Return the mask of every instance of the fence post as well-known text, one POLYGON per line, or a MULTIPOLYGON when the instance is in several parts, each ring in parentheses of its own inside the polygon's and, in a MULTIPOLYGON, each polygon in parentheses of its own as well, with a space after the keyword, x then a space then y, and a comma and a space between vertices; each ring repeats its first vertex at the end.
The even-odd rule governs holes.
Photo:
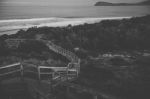
POLYGON ((95 94, 93 99, 98 99, 98 96, 96 95, 95 94))
POLYGON ((81 60, 79 58, 78 60, 78 73, 80 73, 80 64, 81 60))
POLYGON ((67 74, 67 82, 69 79, 69 72, 68 74, 69 70, 68 65, 67 67, 67 72, 66 70, 67 74))
POLYGON ((20 64, 21 73, 21 77, 22 81, 24 77, 23 69, 23 66, 21 62, 20 64))
POLYGON ((40 80, 41 79, 40 70, 40 66, 38 66, 38 79, 40 80))

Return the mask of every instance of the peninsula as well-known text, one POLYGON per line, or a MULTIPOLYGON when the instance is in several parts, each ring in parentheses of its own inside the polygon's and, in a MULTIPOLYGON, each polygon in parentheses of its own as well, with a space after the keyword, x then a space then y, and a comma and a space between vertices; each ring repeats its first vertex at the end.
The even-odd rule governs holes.
POLYGON ((150 1, 146 1, 135 3, 113 3, 101 1, 98 2, 94 5, 97 6, 137 6, 150 5, 150 1))

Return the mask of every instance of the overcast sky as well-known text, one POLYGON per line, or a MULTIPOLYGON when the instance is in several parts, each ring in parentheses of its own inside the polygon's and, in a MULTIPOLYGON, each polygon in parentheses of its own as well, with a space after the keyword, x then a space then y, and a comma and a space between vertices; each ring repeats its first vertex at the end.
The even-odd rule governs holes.
POLYGON ((30 4, 31 5, 93 5, 95 2, 100 1, 115 2, 119 3, 122 2, 132 2, 130 3, 134 2, 138 2, 143 1, 145 0, 0 0, 1 4, 15 4, 26 5, 30 4))

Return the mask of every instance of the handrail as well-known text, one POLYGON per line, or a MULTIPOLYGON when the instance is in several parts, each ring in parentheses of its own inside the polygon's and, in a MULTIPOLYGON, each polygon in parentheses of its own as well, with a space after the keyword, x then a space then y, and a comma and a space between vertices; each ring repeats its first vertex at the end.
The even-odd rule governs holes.
POLYGON ((68 68, 66 67, 53 67, 43 66, 39 66, 39 68, 46 68, 50 69, 59 68, 68 68))
POLYGON ((1 67, 0 68, 1 69, 11 67, 15 67, 16 65, 20 65, 19 61, 18 63, 16 63, 9 65, 1 67))
POLYGON ((45 74, 49 75, 54 73, 47 73, 41 72, 43 73, 39 73, 42 75, 43 74, 44 75, 45 74))
MULTIPOLYGON (((44 41, 44 42, 46 42, 46 44, 48 47, 54 51, 63 55, 63 56, 65 56, 65 57, 71 57, 72 60, 71 61, 74 61, 77 58, 77 59, 80 59, 73 53, 62 48, 60 46, 58 46, 52 43, 51 41, 44 41)), ((70 58, 69 59, 70 60, 70 58)), ((43 40, 42 40, 43 41, 43 40)))
MULTIPOLYGON (((50 41, 46 40, 38 39, 37 40, 42 42, 46 45, 47 45, 49 49, 65 57, 69 60, 70 60, 70 61, 67 66, 68 67, 53 67, 41 66, 37 66, 38 75, 39 79, 41 79, 41 75, 44 74, 49 74, 46 72, 41 71, 41 69, 50 69, 54 70, 53 73, 53 75, 58 72, 58 77, 59 75, 61 79, 63 77, 65 77, 59 73, 59 71, 54 71, 57 69, 66 69, 65 72, 66 70, 67 76, 66 74, 67 78, 69 75, 71 76, 71 74, 70 74, 67 73, 71 73, 71 71, 74 76, 75 77, 74 73, 72 71, 76 72, 76 76, 77 78, 80 71, 80 60, 74 53, 63 48, 57 45, 56 45, 50 41), (74 67, 70 68, 71 64, 74 67)), ((14 47, 15 43, 14 45, 13 40, 16 44, 16 46, 17 48, 19 43, 20 44, 22 42, 29 40, 36 40, 34 39, 7 39, 6 42, 11 44, 12 42, 14 47)), ((1 67, 0 69, 3 68, 11 67, 17 65, 20 65, 21 70, 20 70, 23 76, 23 74, 25 67, 24 69, 23 64, 19 63, 17 64, 17 63, 13 65, 4 66, 6 67, 1 67)), ((31 72, 33 71, 27 70, 24 72, 31 72)), ((36 68, 36 66, 33 66, 34 67, 36 68)), ((29 66, 31 67, 31 66, 33 65, 29 66)))

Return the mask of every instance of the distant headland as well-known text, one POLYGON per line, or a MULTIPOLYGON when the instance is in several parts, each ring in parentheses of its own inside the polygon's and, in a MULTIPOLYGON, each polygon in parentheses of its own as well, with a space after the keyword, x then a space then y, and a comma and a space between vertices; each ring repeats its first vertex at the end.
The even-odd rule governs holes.
POLYGON ((146 5, 150 5, 150 1, 146 1, 135 3, 113 3, 101 1, 97 2, 96 2, 95 6, 137 6, 146 5))

